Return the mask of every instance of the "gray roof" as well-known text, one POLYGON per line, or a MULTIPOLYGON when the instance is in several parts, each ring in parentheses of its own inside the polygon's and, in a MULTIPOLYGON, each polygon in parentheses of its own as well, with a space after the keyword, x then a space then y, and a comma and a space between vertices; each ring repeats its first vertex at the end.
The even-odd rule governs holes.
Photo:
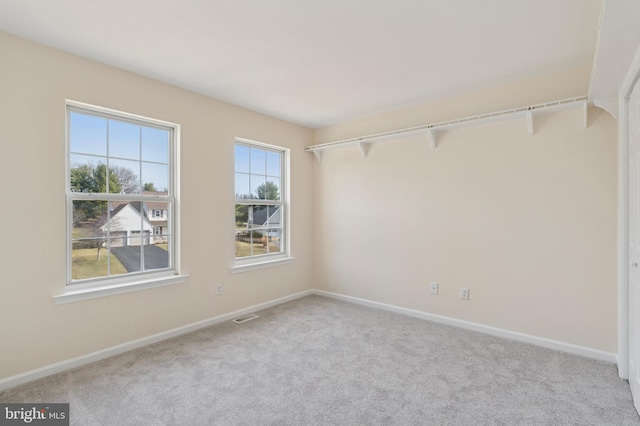
POLYGON ((280 207, 269 207, 258 210, 254 210, 253 217, 253 226, 264 226, 268 225, 275 226, 280 226, 280 207), (269 217, 267 217, 267 212, 269 213, 269 217))

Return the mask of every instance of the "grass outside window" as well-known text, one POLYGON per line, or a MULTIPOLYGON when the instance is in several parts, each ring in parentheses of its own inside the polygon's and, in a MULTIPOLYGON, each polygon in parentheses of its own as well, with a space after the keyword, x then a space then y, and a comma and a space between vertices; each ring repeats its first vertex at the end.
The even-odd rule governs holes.
POLYGON ((126 274, 127 271, 114 255, 110 255, 106 249, 101 249, 101 253, 98 259, 96 248, 89 248, 85 249, 76 249, 72 250, 72 269, 73 273, 72 278, 75 280, 93 278, 106 275, 108 261, 110 261, 110 270, 112 275, 126 274))
POLYGON ((236 258, 245 257, 253 255, 261 255, 270 253, 271 254, 275 253, 280 252, 280 248, 278 245, 270 244, 269 246, 269 250, 267 253, 267 248, 259 241, 252 244, 250 243, 236 240, 235 244, 236 250, 236 258), (253 247, 253 253, 252 250, 252 245, 253 247))

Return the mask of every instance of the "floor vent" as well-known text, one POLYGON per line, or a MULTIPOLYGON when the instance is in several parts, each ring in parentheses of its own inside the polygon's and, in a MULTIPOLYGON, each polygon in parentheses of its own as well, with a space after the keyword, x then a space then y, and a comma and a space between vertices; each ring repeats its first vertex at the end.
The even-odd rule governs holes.
POLYGON ((258 318, 260 317, 254 314, 247 314, 249 315, 245 315, 232 320, 234 323, 239 324, 241 324, 258 318))

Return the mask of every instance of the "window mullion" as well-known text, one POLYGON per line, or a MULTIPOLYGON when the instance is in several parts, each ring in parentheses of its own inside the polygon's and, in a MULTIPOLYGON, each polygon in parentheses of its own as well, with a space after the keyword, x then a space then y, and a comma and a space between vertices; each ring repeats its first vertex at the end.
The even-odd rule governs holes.
POLYGON ((155 202, 165 202, 169 203, 174 201, 174 197, 170 196, 162 196, 135 194, 121 194, 99 193, 68 192, 70 193, 66 194, 74 200, 94 200, 98 201, 102 200, 123 201, 132 201, 155 202))
POLYGON ((106 162, 105 179, 106 179, 105 186, 105 192, 110 193, 109 183, 110 179, 110 159, 109 155, 110 151, 109 130, 110 120, 106 119, 106 157, 105 164, 106 162))
POLYGON ((111 219, 111 212, 110 203, 111 202, 107 201, 107 221, 106 223, 107 227, 106 242, 107 254, 106 252, 107 258, 107 276, 111 276, 111 219))
POLYGON ((145 214, 144 210, 144 203, 140 203, 140 228, 139 233, 140 255, 140 271, 145 271, 144 240, 144 218, 145 214))
POLYGON ((274 200, 254 199, 236 199, 236 204, 243 205, 258 205, 277 206, 281 206, 285 204, 283 201, 274 200))
MULTIPOLYGON (((145 206, 145 202, 140 202, 140 228, 139 232, 140 238, 140 272, 145 271, 144 250, 144 226, 145 206)), ((139 161, 138 163, 140 180, 140 184, 139 191, 141 195, 144 191, 144 181, 142 171, 142 126, 140 126, 138 130, 138 155, 139 161)))
POLYGON ((139 183, 138 181, 140 195, 141 194, 143 194, 144 190, 144 184, 142 170, 142 126, 140 126, 139 131, 138 151, 139 150, 138 156, 139 160, 138 164, 139 172, 139 183))

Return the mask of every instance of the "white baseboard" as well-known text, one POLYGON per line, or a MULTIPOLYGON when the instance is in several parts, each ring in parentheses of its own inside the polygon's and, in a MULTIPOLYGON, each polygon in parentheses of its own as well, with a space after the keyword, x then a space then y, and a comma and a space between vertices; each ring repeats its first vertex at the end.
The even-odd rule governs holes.
POLYGON ((616 354, 553 340, 470 322, 364 299, 321 290, 308 290, 259 304, 201 321, 138 339, 78 357, 52 364, 2 379, 0 379, 0 391, 107 358, 207 327, 212 325, 231 320, 237 317, 259 311, 313 294, 367 306, 431 321, 463 328, 527 343, 613 363, 617 360, 616 354))
POLYGON ((262 310, 313 294, 313 290, 308 290, 235 311, 208 319, 148 336, 98 351, 49 365, 5 378, 0 380, 0 391, 5 390, 29 382, 104 359, 171 338, 175 337, 219 323, 231 320, 237 317, 262 310))
POLYGON ((380 309, 435 322, 454 326, 483 333, 506 338, 539 346, 612 363, 617 363, 617 354, 572 344, 507 330, 439 315, 424 312, 383 303, 321 290, 312 290, 314 294, 380 309))

